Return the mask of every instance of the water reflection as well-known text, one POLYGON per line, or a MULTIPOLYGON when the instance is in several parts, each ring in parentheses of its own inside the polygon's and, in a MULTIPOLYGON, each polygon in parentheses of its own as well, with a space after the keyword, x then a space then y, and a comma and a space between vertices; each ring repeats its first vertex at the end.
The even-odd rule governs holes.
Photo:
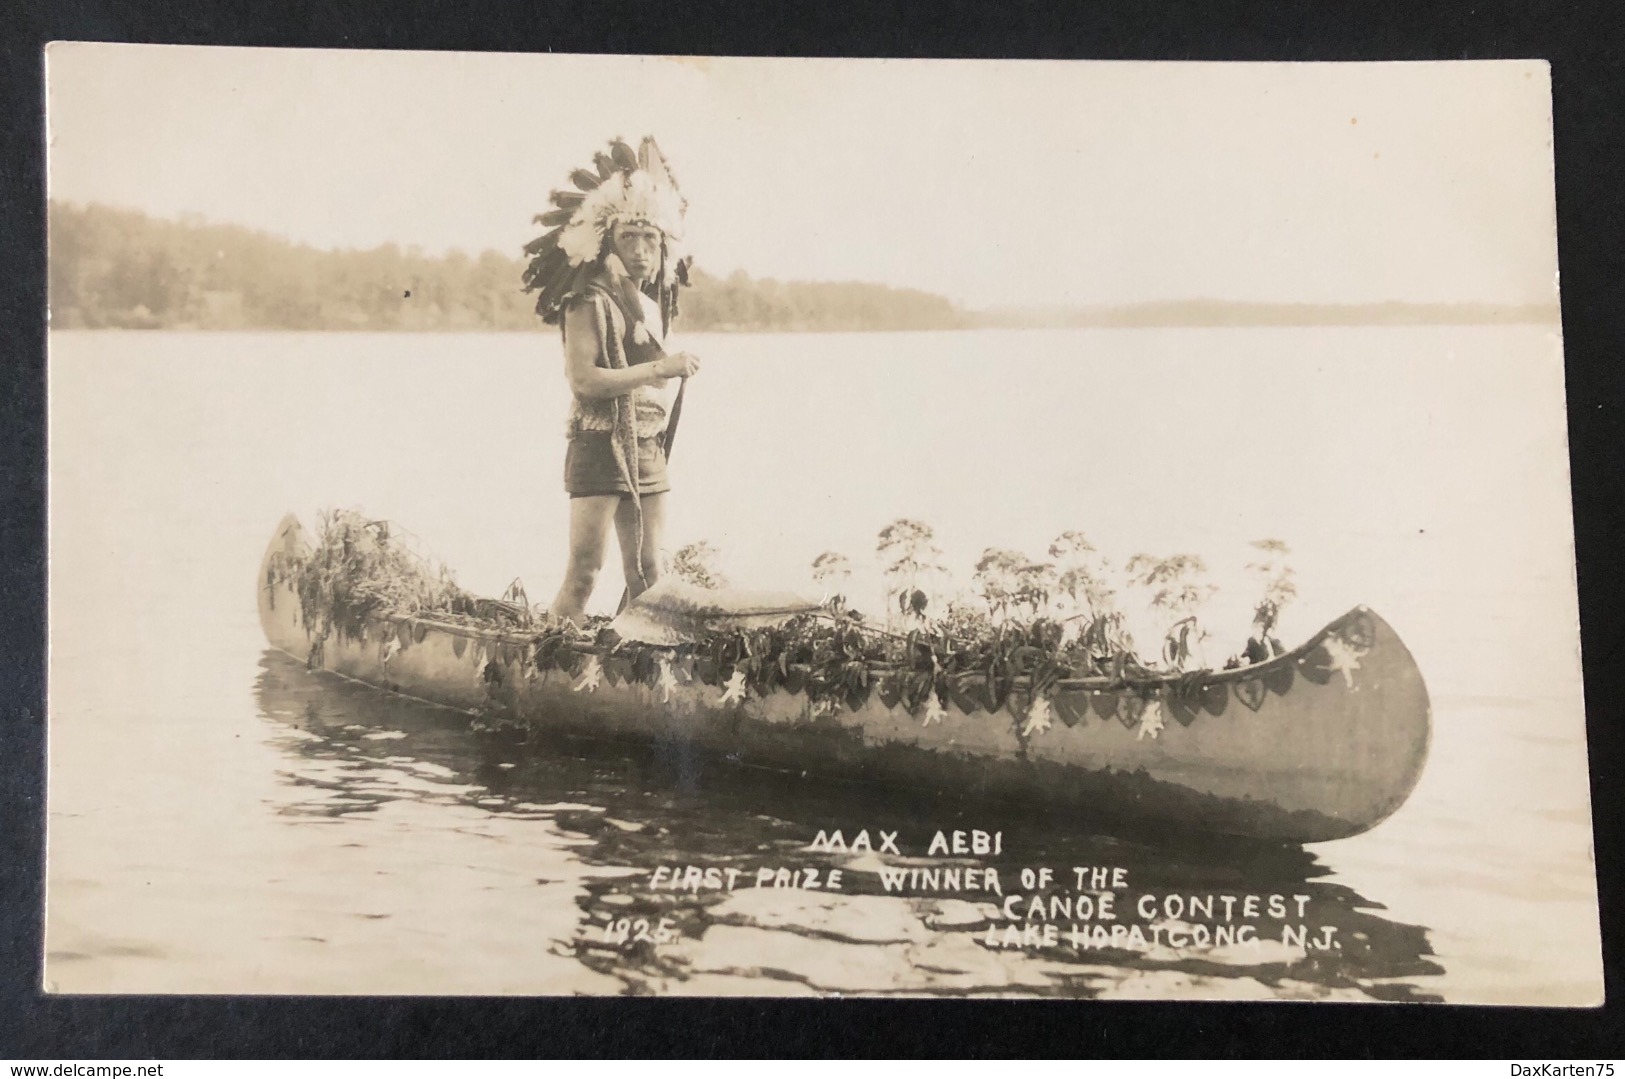
POLYGON ((471 839, 501 842, 531 820, 572 838, 548 850, 555 863, 524 866, 537 885, 570 879, 575 929, 548 943, 551 954, 572 958, 593 986, 617 982, 629 993, 851 993, 1422 1000, 1439 999, 1417 984, 1440 974, 1425 928, 1386 920, 1380 906, 1333 879, 1313 855, 1298 848, 1173 837, 1095 835, 1088 821, 1050 811, 979 811, 918 793, 844 789, 696 758, 680 745, 634 746, 471 730, 469 717, 308 671, 290 656, 267 651, 256 686, 259 709, 289 753, 283 816, 342 824, 401 800, 484 812, 497 827, 461 826, 471 839), (1130 887, 1119 896, 1118 921, 1139 923, 1147 940, 1069 938, 1075 918, 1057 919, 1058 940, 1043 941, 1041 919, 1017 947, 997 946, 1008 927, 998 893, 886 891, 880 868, 993 867, 1005 891, 1071 893, 1073 866, 1122 867, 1130 887), (1281 942, 1278 921, 1263 919, 1258 942, 1213 941, 1169 948, 1166 933, 1188 943, 1226 923, 1220 897, 1212 917, 1162 909, 1149 921, 1136 917, 1135 900, 1244 895, 1282 896, 1293 917, 1336 946, 1319 949, 1281 942), (936 829, 1003 831, 1002 854, 956 860, 920 857, 936 829), (845 836, 895 830, 902 853, 806 851, 817 831, 840 828, 845 836), (760 869, 815 870, 819 884, 840 870, 840 890, 751 887, 760 869), (662 880, 694 869, 716 881, 735 871, 739 889, 649 887, 663 866, 662 880), (1051 866, 1058 877, 1047 889, 1020 889, 1021 870, 1051 866))

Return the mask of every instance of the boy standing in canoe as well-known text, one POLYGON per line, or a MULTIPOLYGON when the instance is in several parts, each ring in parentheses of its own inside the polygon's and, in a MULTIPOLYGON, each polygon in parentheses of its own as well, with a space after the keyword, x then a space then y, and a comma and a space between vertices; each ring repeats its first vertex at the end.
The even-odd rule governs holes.
POLYGON ((537 219, 556 228, 527 246, 526 289, 540 291, 537 310, 546 324, 561 325, 567 378, 574 396, 568 421, 565 486, 571 500, 569 554, 564 580, 549 614, 579 625, 605 557, 609 528, 615 526, 630 600, 657 581, 668 483, 666 461, 687 378, 699 370, 699 361, 688 353, 666 354, 663 343, 677 310, 677 293, 687 282, 688 259, 677 253, 686 205, 654 140, 646 138, 637 152, 620 139, 595 157, 595 170, 579 169, 570 175, 575 191, 553 191, 555 208, 537 219), (675 401, 669 400, 668 382, 682 379, 675 401))

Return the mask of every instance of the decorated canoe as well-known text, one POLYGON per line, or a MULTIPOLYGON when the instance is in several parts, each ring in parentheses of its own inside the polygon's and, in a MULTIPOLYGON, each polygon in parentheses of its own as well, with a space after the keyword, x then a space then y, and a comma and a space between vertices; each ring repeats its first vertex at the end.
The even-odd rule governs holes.
POLYGON ((290 566, 309 556, 311 542, 292 514, 278 526, 259 570, 258 611, 269 644, 303 662, 394 693, 546 733, 677 746, 707 759, 913 793, 951 805, 1011 803, 1066 813, 1082 828, 1128 825, 1295 843, 1335 840, 1367 831, 1402 806, 1422 773, 1430 741, 1430 703, 1420 670, 1393 628, 1367 607, 1350 610, 1291 651, 1240 669, 1122 678, 1058 678, 1034 693, 1032 679, 1014 678, 995 695, 972 677, 921 697, 879 672, 874 687, 836 708, 810 691, 792 671, 769 687, 746 679, 740 669, 689 653, 539 639, 536 632, 424 615, 378 614, 344 631, 308 624, 290 566))

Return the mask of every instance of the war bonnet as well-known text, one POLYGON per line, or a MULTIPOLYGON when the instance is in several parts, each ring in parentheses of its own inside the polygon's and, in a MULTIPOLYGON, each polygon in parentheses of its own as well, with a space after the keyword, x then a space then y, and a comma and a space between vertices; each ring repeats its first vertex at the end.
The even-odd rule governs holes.
POLYGON ((648 225, 660 229, 665 238, 663 261, 658 281, 652 282, 667 322, 675 314, 677 289, 687 284, 688 259, 681 251, 686 203, 654 138, 645 138, 636 152, 624 140, 614 139, 607 152, 595 154, 593 169, 576 169, 569 177, 574 190, 555 190, 550 194, 554 208, 536 217, 536 222, 553 228, 524 248, 531 259, 523 276, 525 290, 539 292, 536 310, 546 323, 557 324, 564 303, 598 272, 607 236, 616 223, 648 225))

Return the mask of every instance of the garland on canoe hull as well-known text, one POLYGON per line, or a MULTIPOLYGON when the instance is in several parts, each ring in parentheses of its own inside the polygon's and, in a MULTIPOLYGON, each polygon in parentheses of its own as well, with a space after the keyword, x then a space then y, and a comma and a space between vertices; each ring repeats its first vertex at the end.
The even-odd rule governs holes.
POLYGON ((1060 626, 1049 622, 1007 628, 991 641, 961 642, 921 632, 898 638, 843 620, 804 615, 775 628, 721 633, 708 640, 671 647, 617 641, 605 630, 592 642, 564 630, 543 632, 509 658, 525 669, 564 671, 589 690, 599 678, 657 688, 674 675, 680 683, 696 679, 739 701, 745 694, 762 697, 780 689, 809 698, 816 712, 861 709, 871 697, 929 723, 951 704, 964 713, 1005 711, 1029 732, 1046 728, 1052 716, 1073 727, 1093 713, 1101 721, 1114 720, 1155 737, 1163 713, 1188 727, 1201 713, 1223 716, 1233 698, 1256 712, 1269 694, 1286 695, 1299 678, 1323 686, 1341 673, 1347 679, 1372 645, 1374 629, 1362 615, 1340 623, 1327 638, 1255 666, 1161 674, 1118 654, 1106 662, 1059 645, 1060 626))
POLYGON ((674 687, 695 681, 719 689, 719 705, 784 691, 805 696, 816 715, 863 708, 873 697, 928 724, 941 720, 950 704, 965 713, 1007 711, 1023 739, 1048 728, 1054 718, 1072 727, 1094 715, 1155 739, 1168 715, 1186 727, 1201 715, 1222 716, 1234 700, 1256 712, 1269 694, 1286 695, 1299 678, 1324 686, 1340 673, 1348 680, 1373 643, 1374 627, 1359 613, 1295 651, 1221 670, 1157 671, 1098 632, 1067 641, 1062 623, 1047 619, 1001 625, 969 638, 927 629, 900 634, 866 625, 854 614, 802 614, 769 628, 724 630, 673 646, 620 640, 605 619, 593 619, 585 631, 570 626, 539 629, 520 589, 501 600, 479 599, 458 588, 445 570, 401 547, 385 523, 342 512, 324 515, 316 549, 303 557, 275 557, 268 570, 267 586, 293 581, 301 602, 301 620, 312 635, 311 663, 319 662, 324 641, 334 633, 351 640, 377 639, 390 655, 421 642, 433 624, 464 632, 452 638, 459 657, 474 646, 480 674, 493 696, 505 679, 561 671, 574 680, 577 691, 592 692, 603 682, 643 685, 667 698, 674 687))

